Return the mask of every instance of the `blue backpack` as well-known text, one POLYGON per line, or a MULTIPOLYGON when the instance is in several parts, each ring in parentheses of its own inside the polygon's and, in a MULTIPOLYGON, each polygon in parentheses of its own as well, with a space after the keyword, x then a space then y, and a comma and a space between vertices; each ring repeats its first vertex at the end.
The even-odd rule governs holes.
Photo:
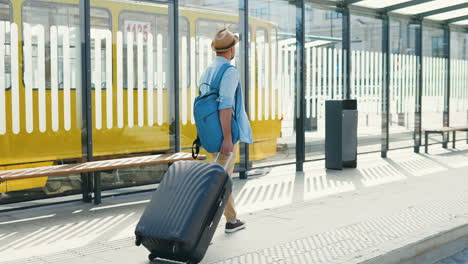
MULTIPOLYGON (((201 92, 194 102, 194 116, 198 135, 192 146, 192 156, 196 159, 200 150, 200 146, 210 153, 219 152, 223 141, 223 134, 218 111, 219 86, 222 78, 227 69, 234 66, 228 63, 222 65, 209 86, 209 91, 202 95, 201 92)), ((237 123, 234 108, 233 110, 233 115, 231 121, 231 129, 233 144, 237 143, 239 140, 239 127, 237 123)))

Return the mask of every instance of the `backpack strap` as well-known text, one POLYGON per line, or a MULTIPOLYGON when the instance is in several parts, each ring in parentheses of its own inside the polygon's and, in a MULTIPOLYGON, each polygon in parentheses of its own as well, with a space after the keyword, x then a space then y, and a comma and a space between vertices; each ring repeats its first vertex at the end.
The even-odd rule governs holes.
POLYGON ((210 89, 213 90, 219 91, 219 87, 223 76, 224 74, 229 68, 234 67, 234 66, 229 63, 226 63, 222 65, 215 76, 210 85, 210 89))
POLYGON ((194 141, 192 145, 192 155, 193 159, 197 159, 199 154, 200 150, 201 143, 199 138, 197 135, 197 137, 194 141))

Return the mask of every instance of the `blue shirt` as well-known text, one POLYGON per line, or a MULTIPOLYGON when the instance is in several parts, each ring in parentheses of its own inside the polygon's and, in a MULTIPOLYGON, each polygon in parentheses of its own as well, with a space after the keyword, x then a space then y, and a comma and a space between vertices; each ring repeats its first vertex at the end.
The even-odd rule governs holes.
MULTIPOLYGON (((240 142, 249 143, 249 144, 253 143, 252 132, 248 117, 245 110, 240 82, 239 72, 236 67, 230 67, 225 72, 221 80, 219 88, 219 97, 218 99, 219 103, 218 110, 232 108, 239 126, 239 138, 240 142)), ((208 92, 210 88, 207 84, 210 84, 218 71, 223 64, 230 63, 228 60, 218 55, 213 62, 205 71, 199 81, 200 93, 202 95, 208 92)))

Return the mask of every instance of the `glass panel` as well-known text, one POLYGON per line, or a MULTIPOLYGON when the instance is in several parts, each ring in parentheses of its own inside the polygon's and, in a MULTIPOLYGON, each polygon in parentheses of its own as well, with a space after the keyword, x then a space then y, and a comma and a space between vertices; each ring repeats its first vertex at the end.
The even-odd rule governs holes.
POLYGON ((306 23, 305 27, 306 39, 305 45, 306 73, 305 87, 306 101, 306 123, 305 127, 306 141, 306 158, 311 159, 324 158, 325 152, 325 100, 332 99, 342 99, 343 95, 342 60, 343 56, 342 43, 342 14, 331 10, 322 10, 314 8, 307 3, 305 13, 305 19, 306 23))
POLYGON ((411 1, 409 0, 388 0, 384 1, 380 0, 365 0, 363 1, 357 2, 356 5, 363 6, 370 8, 384 8, 390 6, 407 2, 411 1))
MULTIPOLYGON (((91 56, 93 123, 93 148, 95 159, 102 159, 169 152, 174 152, 174 140, 172 127, 174 122, 173 93, 170 76, 171 68, 170 20, 168 4, 137 1, 91 0, 92 10, 100 10, 99 20, 93 17, 91 29, 91 56)), ((159 165, 147 167, 117 170, 102 173, 103 189, 159 182, 167 165, 159 165)))
POLYGON ((414 6, 404 8, 402 9, 396 10, 396 12, 404 14, 416 14, 430 11, 438 9, 456 5, 466 3, 466 0, 436 0, 432 1, 417 5, 412 5, 414 6))
POLYGON ((468 25, 468 18, 467 20, 463 20, 455 23, 453 24, 462 25, 468 25))
MULTIPOLYGON (((0 146, 0 169, 35 167, 75 162, 81 158, 81 62, 79 8, 75 5, 44 1, 21 1, 13 1, 9 6, 7 1, 0 1, 0 17, 10 22, 0 22, 0 146), (16 14, 23 14, 11 20, 9 16, 14 10, 16 14)), ((79 175, 72 175, 65 177, 47 177, 9 182, 0 185, 0 192, 7 192, 2 198, 2 203, 12 201, 79 192, 81 183, 79 175)))
MULTIPOLYGON (((452 31, 451 36, 451 73, 450 110, 450 126, 464 126, 468 125, 468 89, 466 85, 468 82, 468 34, 466 33, 452 31)), ((459 140, 468 136, 466 133, 457 133, 457 137, 459 140)))
MULTIPOLYGON (((444 98, 444 94, 446 87, 446 80, 447 60, 445 54, 445 48, 447 44, 444 38, 444 32, 442 29, 438 29, 427 27, 423 27, 423 66, 422 119, 422 129, 440 128, 443 124, 444 98)), ((439 142, 441 139, 440 135, 435 135, 429 138, 439 142)))
POLYGON ((382 89, 383 81, 382 76, 383 72, 382 53, 382 21, 378 19, 354 15, 351 15, 351 63, 352 67, 351 78, 351 98, 356 98, 358 102, 358 152, 380 151, 381 147, 381 119, 382 89))
POLYGON ((405 22, 392 20, 390 24, 390 92, 389 96, 390 104, 390 149, 405 147, 410 147, 414 145, 413 136, 415 115, 414 117, 415 108, 417 77, 417 56, 415 55, 416 43, 416 28, 405 22))
POLYGON ((250 147, 250 157, 254 167, 291 162, 295 162, 295 147, 296 143, 295 128, 296 47, 296 6, 288 1, 276 0, 278 1, 252 0, 249 4, 249 23, 251 30, 249 73, 250 82, 249 101, 250 118, 253 130, 254 142, 250 147))
POLYGON ((461 8, 454 11, 448 12, 446 12, 439 14, 431 16, 428 16, 427 19, 440 20, 445 20, 462 16, 466 15, 468 12, 468 8, 461 8))

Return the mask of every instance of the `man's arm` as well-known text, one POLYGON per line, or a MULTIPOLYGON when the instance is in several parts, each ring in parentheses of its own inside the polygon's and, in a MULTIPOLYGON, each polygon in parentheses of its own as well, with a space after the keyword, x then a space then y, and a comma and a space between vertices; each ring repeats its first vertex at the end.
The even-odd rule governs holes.
POLYGON ((220 84, 219 97, 220 101, 218 111, 219 109, 219 116, 224 138, 220 151, 223 155, 229 155, 229 153, 233 151, 232 137, 231 130, 231 121, 233 112, 233 108, 235 100, 235 92, 239 82, 239 77, 237 69, 233 68, 227 69, 222 79, 220 84))
POLYGON ((231 124, 232 112, 232 108, 225 108, 227 109, 223 109, 219 110, 219 114, 220 122, 222 127, 223 137, 224 137, 220 152, 225 155, 229 155, 229 153, 233 151, 232 137, 231 132, 231 124))

